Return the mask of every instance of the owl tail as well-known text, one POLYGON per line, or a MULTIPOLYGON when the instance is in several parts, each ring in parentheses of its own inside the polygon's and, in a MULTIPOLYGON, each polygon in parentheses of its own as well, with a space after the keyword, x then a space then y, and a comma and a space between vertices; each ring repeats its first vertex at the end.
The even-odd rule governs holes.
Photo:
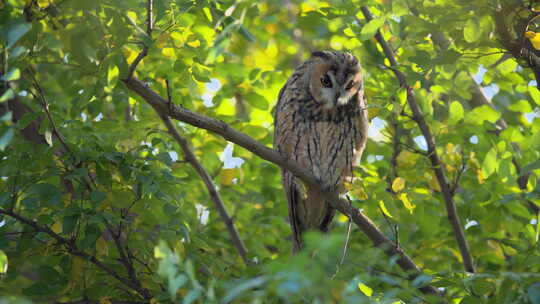
POLYGON ((293 181, 287 185, 287 197, 289 205, 289 219, 293 234, 293 253, 299 252, 304 247, 303 240, 303 235, 306 230, 319 230, 326 233, 329 229, 336 210, 331 207, 329 203, 321 198, 320 193, 308 190, 306 195, 303 195, 304 192, 300 189, 298 184, 293 181))

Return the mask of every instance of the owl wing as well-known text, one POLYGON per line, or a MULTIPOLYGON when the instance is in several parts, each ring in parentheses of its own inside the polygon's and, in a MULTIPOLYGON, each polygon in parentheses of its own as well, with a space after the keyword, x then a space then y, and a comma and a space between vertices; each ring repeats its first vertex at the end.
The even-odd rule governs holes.
MULTIPOLYGON (((299 136, 296 124, 294 120, 294 112, 293 105, 295 96, 287 89, 289 82, 280 91, 274 115, 274 146, 282 156, 292 159, 296 159, 294 152, 294 148, 299 136)), ((288 202, 289 220, 293 234, 294 253, 298 251, 302 248, 302 234, 304 230, 299 217, 299 208, 305 195, 303 188, 291 172, 282 168, 282 182, 288 202)))

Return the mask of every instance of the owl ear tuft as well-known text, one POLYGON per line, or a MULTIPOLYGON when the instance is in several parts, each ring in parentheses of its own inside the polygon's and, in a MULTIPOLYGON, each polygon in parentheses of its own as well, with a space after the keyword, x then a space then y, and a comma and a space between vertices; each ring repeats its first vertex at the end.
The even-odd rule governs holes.
POLYGON ((322 58, 328 60, 330 59, 330 56, 324 51, 315 51, 311 53, 312 58, 313 57, 317 57, 322 58))

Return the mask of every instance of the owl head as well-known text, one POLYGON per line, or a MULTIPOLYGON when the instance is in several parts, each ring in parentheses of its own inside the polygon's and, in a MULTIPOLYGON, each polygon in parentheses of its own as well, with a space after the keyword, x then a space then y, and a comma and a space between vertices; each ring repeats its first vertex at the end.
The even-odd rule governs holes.
POLYGON ((316 51, 311 54, 312 63, 309 83, 309 89, 311 94, 317 103, 321 104, 323 108, 328 110, 343 106, 360 98, 363 98, 363 86, 360 65, 356 57, 349 53, 330 51, 316 51))

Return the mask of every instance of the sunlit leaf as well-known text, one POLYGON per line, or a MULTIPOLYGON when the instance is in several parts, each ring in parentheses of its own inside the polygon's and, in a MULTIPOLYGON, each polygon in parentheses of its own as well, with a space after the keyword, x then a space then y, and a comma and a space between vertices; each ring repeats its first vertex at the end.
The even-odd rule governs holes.
POLYGON ((450 125, 454 125, 462 119, 464 115, 464 111, 462 106, 460 102, 456 101, 454 101, 450 104, 449 113, 449 117, 448 122, 450 125))
POLYGON ((398 197, 401 201, 407 210, 412 214, 416 206, 411 202, 406 193, 401 193, 397 195, 399 196, 398 197))
POLYGON ((392 183, 392 190, 396 192, 398 192, 404 189, 405 185, 405 181, 404 179, 400 177, 396 177, 392 183))
POLYGON ((368 286, 362 283, 358 283, 358 288, 362 293, 368 297, 371 297, 373 293, 373 289, 368 286))
POLYGON ((368 39, 374 36, 379 28, 384 25, 386 19, 382 18, 375 18, 364 25, 361 30, 360 35, 360 39, 364 40, 368 39))
POLYGON ((480 38, 482 33, 480 30, 480 23, 477 17, 469 17, 469 18, 465 24, 465 26, 463 30, 464 37, 466 41, 471 43, 476 41, 480 38))
POLYGON ((19 79, 20 77, 20 70, 17 68, 12 68, 3 76, 0 79, 4 81, 14 81, 19 79))
POLYGON ((0 274, 4 274, 7 272, 8 268, 8 259, 6 254, 1 250, 0 251, 0 274))
POLYGON ((383 201, 381 199, 378 204, 379 204, 379 208, 382 210, 383 214, 387 216, 388 217, 392 218, 392 216, 387 209, 383 201))

